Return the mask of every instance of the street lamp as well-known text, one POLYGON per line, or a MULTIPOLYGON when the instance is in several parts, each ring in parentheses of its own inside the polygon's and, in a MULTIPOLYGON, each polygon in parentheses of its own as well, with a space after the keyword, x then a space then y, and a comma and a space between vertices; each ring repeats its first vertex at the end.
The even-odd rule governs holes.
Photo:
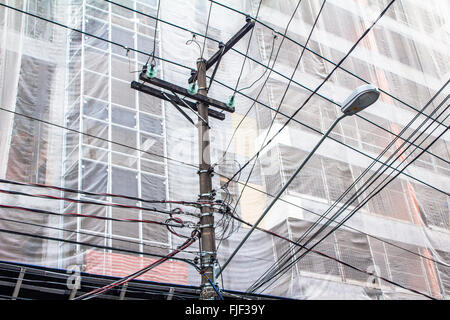
POLYGON ((380 94, 379 90, 374 86, 369 84, 356 88, 352 93, 341 105, 341 109, 342 113, 331 125, 312 150, 277 194, 255 223, 224 264, 216 276, 217 279, 220 275, 255 229, 280 197, 309 160, 314 154, 321 144, 331 132, 341 119, 342 120, 344 117, 353 115, 368 107, 376 101, 380 94))

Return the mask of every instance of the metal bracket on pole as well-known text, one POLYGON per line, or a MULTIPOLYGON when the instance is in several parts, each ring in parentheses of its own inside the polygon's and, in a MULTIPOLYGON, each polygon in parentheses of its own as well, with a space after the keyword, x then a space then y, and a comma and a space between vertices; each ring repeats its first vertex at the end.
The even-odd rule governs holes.
POLYGON ((167 96, 165 92, 162 92, 163 96, 167 98, 167 99, 182 115, 191 123, 195 126, 195 122, 178 106, 174 101, 167 96))
MULTIPOLYGON (((255 22, 251 18, 247 16, 246 19, 246 23, 226 44, 209 59, 206 62, 206 70, 213 66, 221 57, 223 55, 227 52, 241 39, 255 26, 255 22)), ((187 82, 192 83, 196 81, 198 76, 197 72, 194 72, 187 82)))
POLYGON ((180 100, 178 101, 180 101, 196 115, 202 122, 210 128, 210 127, 207 121, 202 117, 190 106, 182 99, 180 99, 178 95, 174 92, 172 90, 172 94, 180 100))
MULTIPOLYGON (((190 101, 186 101, 185 98, 181 99, 171 94, 165 93, 164 96, 162 91, 152 87, 148 86, 136 81, 131 81, 131 88, 150 95, 163 100, 170 101, 169 98, 178 105, 184 107, 187 105, 193 110, 198 111, 197 104, 190 101)), ((208 107, 208 115, 216 119, 221 120, 225 120, 225 115, 222 113, 208 107)))
POLYGON ((215 75, 217 71, 222 57, 224 53, 225 45, 221 42, 220 41, 219 46, 220 51, 218 59, 212 74, 210 78, 209 86, 208 86, 207 90, 208 92, 213 82, 215 75))

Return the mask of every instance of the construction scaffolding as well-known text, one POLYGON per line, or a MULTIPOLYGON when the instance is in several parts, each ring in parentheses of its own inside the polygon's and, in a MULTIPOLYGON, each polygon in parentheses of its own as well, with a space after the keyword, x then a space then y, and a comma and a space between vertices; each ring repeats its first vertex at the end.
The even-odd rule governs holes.
POLYGON ((101 279, 123 279, 147 266, 154 266, 136 279, 154 283, 178 285, 191 296, 200 283, 210 283, 220 298, 224 292, 246 292, 250 298, 258 294, 299 299, 450 299, 449 121, 450 30, 448 19, 450 4, 445 1, 381 0, 374 1, 176 0, 0 0, 0 259, 3 264, 16 263, 60 270, 77 270, 101 279), (227 260, 257 220, 341 112, 340 105, 355 88, 370 83, 377 87, 381 96, 373 106, 339 122, 231 261, 227 260), (213 213, 215 234, 215 280, 202 267, 203 257, 197 231, 204 213, 213 213), (209 126, 208 152, 211 156, 212 198, 200 195, 199 174, 205 173, 198 142, 200 125, 209 126), (197 59, 207 60, 216 54, 215 65, 208 66, 205 85, 197 86, 197 59), (255 25, 222 56, 224 44, 244 26, 255 25), (194 98, 208 94, 207 125, 197 112, 202 108, 194 98), (184 95, 167 89, 167 83, 173 88, 186 88, 184 95))

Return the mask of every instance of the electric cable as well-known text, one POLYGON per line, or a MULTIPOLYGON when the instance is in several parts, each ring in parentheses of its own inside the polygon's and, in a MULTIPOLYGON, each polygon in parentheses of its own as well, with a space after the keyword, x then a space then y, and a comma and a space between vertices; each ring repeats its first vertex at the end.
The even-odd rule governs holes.
MULTIPOLYGON (((375 162, 373 162, 358 178, 333 204, 328 210, 324 212, 318 220, 311 226, 304 233, 297 241, 299 243, 313 230, 315 226, 319 224, 321 221, 339 202, 353 187, 371 168, 375 162)), ((333 215, 324 225, 320 230, 315 233, 315 237, 323 230, 331 224, 340 214, 344 210, 359 196, 358 191, 340 208, 338 212, 333 215)), ((380 167, 364 184, 361 188, 364 190, 359 193, 361 193, 368 188, 367 184, 378 174, 382 167, 380 167)), ((427 108, 443 89, 447 85, 446 83, 426 105, 425 104, 424 110, 427 108)), ((409 141, 414 134, 427 122, 428 118, 426 118, 407 139, 409 141)), ((384 150, 379 157, 380 157, 395 143, 397 139, 394 139, 384 150)), ((393 157, 395 156, 398 151, 403 147, 405 143, 404 143, 388 158, 387 163, 393 157)), ((416 120, 419 115, 419 112, 410 122, 407 127, 402 130, 401 134, 416 120)), ((441 103, 432 113, 434 113, 445 103, 449 96, 441 102, 441 103)), ((279 270, 281 268, 278 263, 277 265, 274 264, 270 269, 274 270, 277 267, 279 270)), ((286 258, 290 254, 286 251, 282 256, 280 260, 286 258)), ((313 240, 314 236, 312 236, 304 245, 306 246, 313 240)), ((406 150, 404 150, 397 158, 392 161, 393 164, 406 150)), ((377 180, 381 173, 370 184, 377 180)), ((409 147, 413 144, 409 144, 408 149, 409 147)), ((446 111, 445 109, 441 114, 446 111)), ((385 167, 384 173, 387 168, 385 167)), ((419 138, 417 136, 416 140, 419 138)), ((431 126, 432 122, 429 126, 431 126)))
MULTIPOLYGON (((110 141, 106 139, 85 133, 46 121, 25 115, 9 110, 0 107, 0 110, 6 111, 17 115, 26 117, 31 119, 37 121, 41 122, 64 129, 95 138, 105 140, 114 144, 122 145, 129 148, 135 149, 141 152, 147 153, 153 155, 188 166, 193 168, 198 169, 198 166, 175 159, 170 158, 165 156, 131 147, 114 141, 110 141)), ((107 194, 97 194, 83 191, 84 194, 98 196, 104 195, 116 197, 120 197, 134 200, 146 202, 150 200, 121 195, 107 194)), ((283 199, 279 199, 281 201, 307 211, 313 214, 319 215, 313 211, 283 199)), ((409 175, 405 175, 411 178, 442 193, 446 194, 445 192, 430 185, 425 182, 414 177, 409 175)), ((47 186, 45 187, 71 192, 80 192, 72 189, 58 187, 54 186, 47 186)), ((257 188, 251 186, 247 186, 256 191, 264 194, 268 196, 273 197, 270 193, 265 192, 257 188)), ((366 235, 373 237, 378 240, 383 242, 388 243, 393 246, 397 245, 390 243, 383 239, 375 237, 366 233, 366 235)), ((230 178, 219 173, 218 174, 226 179, 230 179, 230 178)), ((27 184, 38 187, 42 185, 36 184, 27 184)), ((243 183, 239 181, 236 182, 243 185, 243 183)), ((353 228, 351 228, 359 232, 363 232, 353 228)), ((5 180, 1 179, 0 182, 5 182, 5 180)), ((409 250, 405 248, 400 248, 407 251, 409 250)), ((424 258, 429 259, 428 257, 421 256, 424 258)), ((370 156, 368 156, 372 159, 376 159, 370 156)), ((19 184, 16 181, 15 184, 19 184)), ((338 142, 340 140, 335 140, 338 142)), ((369 155, 363 154, 367 156, 369 155)))
POLYGON ((74 213, 70 212, 66 213, 61 213, 52 211, 33 208, 19 206, 0 204, 0 208, 12 209, 42 214, 67 217, 80 217, 96 219, 101 220, 123 222, 153 224, 179 228, 190 227, 195 227, 196 223, 190 222, 174 223, 155 221, 156 220, 140 219, 119 218, 115 218, 104 216, 98 216, 79 213, 74 213))
MULTIPOLYGON (((361 203, 347 215, 344 219, 312 247, 314 247, 320 243, 324 239, 338 228, 366 203, 373 197, 368 196, 365 201, 361 203)), ((330 223, 325 223, 325 225, 310 238, 304 245, 305 246, 315 237, 331 223, 335 218, 331 218, 330 223)), ((293 262, 288 265, 291 265, 297 262, 309 252, 310 248, 308 248, 307 251, 298 258, 293 262)), ((393 178, 380 189, 376 192, 378 193, 392 181, 397 175, 393 178)), ((434 123, 432 123, 414 140, 416 140, 434 123)), ((393 162, 397 160, 411 145, 410 144, 393 162)), ((448 126, 447 128, 439 137, 434 140, 435 141, 426 148, 428 148, 444 133, 448 130, 448 126)), ((421 144, 435 131, 433 130, 422 142, 421 144)), ((414 160, 409 163, 403 170, 418 158, 417 156, 414 160)), ((341 207, 340 212, 346 209, 348 205, 345 207, 341 207)), ((378 186, 379 186, 389 177, 388 175, 378 186)), ((406 161, 406 157, 397 167, 399 167, 402 163, 406 161)), ((361 191, 361 193, 366 190, 371 185, 368 185, 365 189, 361 191)), ((299 250, 291 256, 292 257, 299 252, 299 250)), ((447 107, 441 114, 449 108, 447 107)), ((287 271, 287 266, 283 269, 287 271)), ((378 179, 377 177, 371 184, 378 179)), ((424 154, 423 150, 420 154, 424 154)), ((401 147, 398 149, 396 150, 401 150, 401 147)), ((434 129, 436 130, 439 126, 434 129)), ((339 212, 334 215, 336 216, 339 212)), ((394 172, 392 170, 391 174, 394 172)), ((280 274, 281 271, 277 273, 280 274)), ((444 119, 447 119, 448 115, 447 117, 444 119)), ((387 169, 386 167, 384 171, 387 169)), ((382 172, 379 176, 381 176, 382 172)), ((296 241, 299 242, 301 241, 296 241)))
MULTIPOLYGON (((416 290, 402 285, 394 281, 390 280, 375 273, 370 272, 359 268, 355 266, 336 258, 317 250, 311 249, 311 252, 315 253, 321 256, 332 260, 338 263, 348 267, 356 271, 367 274, 367 275, 376 277, 393 285, 404 289, 424 296, 431 299, 435 299, 435 298, 416 290)), ((256 229, 260 231, 288 242, 296 246, 303 248, 306 248, 297 242, 290 239, 286 237, 269 230, 257 226, 256 229)), ((242 219, 237 217, 232 218, 250 227, 254 225, 242 219)), ((251 292, 247 290, 247 293, 251 292)))
MULTIPOLYGON (((149 244, 146 240, 140 241, 134 241, 132 240, 119 238, 114 235, 97 234, 92 232, 82 231, 63 228, 50 226, 51 225, 45 225, 17 220, 0 217, 0 220, 3 221, 15 223, 33 227, 41 228, 58 231, 66 232, 72 234, 77 234, 86 236, 99 238, 105 240, 111 239, 115 241, 120 241, 126 243, 137 245, 142 245, 145 247, 161 249, 168 249, 169 246, 158 245, 154 244, 149 244)), ((184 251, 187 253, 196 254, 196 252, 192 252, 184 251)), ((136 251, 135 254, 142 254, 136 251)))
MULTIPOLYGON (((314 224, 309 227, 297 241, 301 243, 309 234, 338 204, 356 185, 371 169, 376 163, 374 160, 359 176, 334 202, 319 218, 314 224)), ((403 129, 400 133, 400 137, 411 126, 420 115, 418 112, 403 129)), ((376 159, 380 159, 394 144, 398 138, 396 138, 391 141, 379 155, 376 159)), ((342 205, 341 209, 343 208, 347 208, 353 201, 357 199, 359 195, 356 192, 351 198, 347 199, 346 203, 342 205)), ((441 93, 443 89, 447 86, 448 81, 434 96, 423 108, 422 110, 426 110, 436 97, 441 93)), ((404 145, 407 142, 403 142, 403 144, 384 162, 388 163, 404 145)), ((428 119, 428 117, 422 124, 418 126, 414 132, 405 140, 410 141, 411 137, 423 126, 428 119)), ((381 167, 374 173, 373 173, 369 180, 365 181, 365 185, 370 182, 370 180, 374 178, 382 167, 381 167)), ((435 110, 430 114, 434 114, 447 100, 449 96, 447 96, 435 110)), ((324 225, 329 225, 333 220, 334 215, 332 218, 326 219, 328 220, 324 225)), ((287 251, 282 255, 282 259, 288 255, 287 251)), ((394 163, 395 160, 391 162, 394 163)), ((365 187, 363 185, 361 188, 365 187)), ((379 178, 377 177, 375 180, 379 178)), ((408 145, 411 146, 412 144, 408 145)), ((308 240, 311 241, 312 239, 308 240)))
MULTIPOLYGON (((273 32, 287 39, 293 43, 301 47, 305 47, 304 45, 292 38, 287 35, 288 34, 284 35, 267 24, 256 18, 251 17, 255 22, 260 24, 273 32)), ((411 109, 416 112, 418 112, 418 109, 399 98, 381 88, 378 88, 381 92, 387 95, 391 98, 411 109)), ((219 2, 215 0, 209 0, 216 4, 244 16, 249 16, 248 14, 229 6, 219 2)), ((371 83, 370 82, 357 75, 351 71, 339 65, 338 68, 355 78, 367 84, 371 83)), ((307 47, 306 50, 315 55, 321 59, 337 67, 336 63, 317 52, 307 47)), ((429 117, 427 114, 423 114, 424 116, 429 117)), ((441 122, 440 124, 445 127, 441 122)))
MULTIPOLYGON (((131 209, 146 211, 154 213, 160 213, 164 214, 171 215, 175 213, 180 214, 187 215, 199 218, 199 215, 191 212, 186 212, 178 208, 176 212, 175 209, 170 211, 153 208, 144 207, 121 204, 118 203, 98 202, 90 200, 76 199, 69 198, 65 197, 59 197, 50 195, 40 194, 31 194, 23 192, 11 190, 0 189, 0 193, 4 193, 9 194, 22 196, 39 198, 65 201, 74 203, 89 204, 101 206, 114 207, 118 208, 131 209)), ((165 203, 161 201, 160 203, 165 203)))
MULTIPOLYGON (((75 189, 44 184, 14 181, 0 178, 0 183, 8 184, 12 185, 28 187, 33 187, 42 188, 60 191, 61 192, 74 193, 86 196, 97 197, 106 197, 121 198, 129 200, 134 200, 140 202, 152 204, 174 204, 186 206, 190 206, 197 207, 206 204, 215 205, 215 202, 193 201, 186 201, 164 200, 153 200, 145 199, 138 197, 130 196, 121 194, 109 193, 99 193, 91 192, 83 190, 75 189)), ((71 199, 61 198, 61 199, 69 201, 77 199, 71 199)), ((104 203, 99 203, 91 202, 94 204, 104 205, 104 203)), ((47 196, 53 198, 55 196, 47 196)), ((141 209, 141 207, 135 207, 141 209)), ((129 207, 134 207, 132 206, 126 206, 129 207)))
MULTIPOLYGON (((292 82, 293 81, 289 81, 286 87, 278 105, 276 113, 273 117, 262 143, 260 148, 263 147, 268 137, 277 117, 277 114, 281 107, 289 89, 292 82)), ((259 151, 256 157, 253 162, 253 164, 248 175, 244 185, 237 200, 236 208, 241 199, 252 174, 257 163, 259 156, 259 151)), ((305 46, 305 48, 308 44, 324 7, 326 0, 323 0, 319 11, 315 19, 312 27, 310 30, 305 46)), ((302 59, 305 49, 303 48, 290 79, 293 79, 302 59)), ((301 1, 300 1, 297 6, 294 12, 295 13, 301 1)))
MULTIPOLYGON (((239 85, 240 80, 243 73, 244 67, 247 60, 247 58, 253 35, 255 28, 252 28, 249 38, 246 50, 244 57, 244 61, 243 61, 235 87, 233 96, 234 96, 236 92, 239 85)), ((259 3, 256 14, 256 18, 258 17, 259 13, 262 3, 263 0, 260 0, 259 3)), ((270 62, 270 57, 268 62, 269 64, 270 62)), ((211 4, 212 6, 212 2, 210 2, 211 4)), ((260 78, 262 78, 263 74, 260 78)), ((273 52, 273 47, 272 50, 273 52)))
MULTIPOLYGON (((262 93, 265 88, 266 84, 269 79, 272 72, 273 67, 275 66, 276 60, 277 60, 283 44, 284 38, 283 38, 279 46, 276 54, 273 61, 271 71, 270 69, 269 73, 260 89, 254 101, 248 109, 234 130, 227 147, 222 156, 222 159, 225 159, 225 157, 231 145, 233 139, 239 128, 250 112, 253 108, 259 97, 262 93)), ((286 26, 285 29, 284 33, 287 33, 289 27, 302 0, 297 1, 297 5, 286 26)), ((216 162, 213 166, 213 167, 217 165, 217 163, 216 162)), ((235 173, 232 180, 236 177, 235 173)), ((242 166, 239 172, 243 170, 242 166)), ((229 179, 228 183, 231 181, 229 179)), ((236 89, 235 92, 236 94, 236 89)))
MULTIPOLYGON (((166 256, 160 254, 145 252, 140 252, 133 250, 103 245, 80 241, 66 239, 47 236, 41 235, 34 233, 29 233, 21 231, 17 231, 6 229, 0 229, 0 233, 4 233, 21 236, 28 237, 37 238, 39 239, 53 241, 67 243, 100 249, 107 250, 116 251, 133 254, 143 255, 161 258, 166 256)), ((194 263, 187 259, 175 257, 171 257, 171 259, 180 261, 185 262, 192 266, 197 267, 194 263)))
MULTIPOLYGON (((23 11, 19 9, 4 5, 5 4, 0 4, 0 5, 5 6, 11 9, 21 12, 25 14, 31 15, 37 18, 42 19, 55 24, 60 24, 58 25, 66 27, 65 26, 58 23, 57 22, 46 19, 32 14, 28 12, 23 11)), ((443 192, 442 190, 434 188, 433 186, 429 185, 428 186, 438 191, 443 192)), ((184 66, 178 64, 180 67, 188 68, 184 66)), ((417 180, 416 178, 409 176, 415 180, 417 180)), ((107 41, 106 39, 100 38, 101 39, 105 41, 107 41)), ((176 63, 169 61, 171 63, 177 64, 176 63)), ((86 34, 89 36, 94 36, 92 35, 86 34)), ((81 32, 78 30, 73 30, 76 31, 81 32)), ((306 49, 309 51, 310 51, 310 49, 306 49)), ((397 101, 398 99, 394 97, 397 101)), ((365 154, 366 156, 368 155, 366 154, 365 154)), ((95 37, 98 38, 100 37, 95 37)), ((142 53, 145 54, 147 53, 142 53)), ((106 1, 108 0, 104 0, 106 1)), ((114 42, 113 44, 115 44, 114 42)), ((358 151, 357 149, 356 151, 358 151)))
POLYGON ((158 266, 174 256, 188 247, 194 243, 199 235, 198 228, 192 232, 191 237, 187 240, 175 250, 166 256, 150 264, 144 268, 112 283, 77 297, 72 300, 87 300, 96 297, 109 290, 120 285, 122 285, 144 274, 150 270, 158 266))
MULTIPOLYGON (((317 242, 312 246, 311 247, 306 249, 304 253, 294 260, 294 263, 298 263, 298 261, 302 259, 304 256, 310 252, 312 248, 316 247, 319 244, 332 233, 336 230, 344 223, 350 218, 364 205, 374 196, 377 194, 399 174, 395 174, 397 175, 395 176, 389 180, 386 184, 374 193, 372 193, 369 197, 365 199, 363 203, 356 208, 350 213, 332 229, 317 242)), ((446 133, 449 127, 447 127, 438 137, 434 139, 432 143, 428 146, 430 146, 434 143, 445 133, 446 133)), ((421 152, 418 156, 413 159, 410 163, 414 162, 423 152, 421 152)), ((410 165, 408 164, 403 168, 405 169, 410 165)))
MULTIPOLYGON (((375 20, 364 32, 352 46, 345 55, 333 69, 328 74, 324 79, 308 97, 302 104, 288 119, 282 126, 263 147, 258 150, 242 167, 241 170, 245 168, 252 160, 259 156, 259 155, 274 139, 290 122, 298 113, 310 100, 314 95, 330 78, 333 73, 337 70, 338 66, 342 64, 353 51, 362 40, 372 29, 380 19, 384 16, 387 11, 396 0, 391 0, 385 8, 378 16, 375 20)), ((231 180, 235 178, 236 172, 231 178, 231 180)))
MULTIPOLYGON (((121 44, 85 32, 54 21, 31 13, 5 4, 0 3, 0 6, 2 6, 16 11, 42 20, 79 33, 96 38, 96 39, 104 41, 121 47, 127 50, 131 50, 145 55, 149 55, 149 54, 133 48, 129 48, 121 44)), ((330 139, 334 140, 343 145, 367 157, 372 158, 371 156, 337 139, 330 137, 330 139)), ((183 68, 191 70, 192 69, 188 67, 173 61, 168 60, 160 57, 154 57, 160 60, 170 63, 183 68)), ((420 180, 405 173, 404 175, 420 182, 442 193, 446 193, 445 192, 431 185, 427 184, 420 180)), ((321 134, 320 130, 315 129, 301 122, 294 118, 293 121, 310 129, 321 134)), ((247 95, 240 92, 238 93, 254 101, 259 103, 260 105, 270 109, 274 111, 271 107, 261 102, 256 101, 247 95)), ((233 89, 228 86, 216 80, 214 80, 218 83, 230 89, 233 89)), ((288 116, 281 112, 277 113, 286 116, 284 117, 291 118, 288 116)), ((0 109, 5 111, 12 112, 12 111, 2 108, 0 109)), ((134 148, 129 146, 127 147, 132 149, 134 148)), ((140 151, 142 152, 150 153, 146 151, 140 151)), ((316 93, 315 94, 320 96, 320 94, 316 93)), ((191 164, 190 164, 192 166, 196 166, 191 164)))
POLYGON ((212 8, 212 3, 210 3, 210 5, 207 20, 205 34, 203 45, 201 53, 201 59, 203 59, 204 52, 206 45, 206 41, 209 28, 210 19, 212 8))
MULTIPOLYGON (((32 120, 42 122, 57 127, 91 137, 115 144, 127 147, 141 152, 150 154, 167 160, 176 162, 193 168, 198 169, 198 166, 165 156, 136 148, 113 141, 85 133, 43 120, 25 115, 0 107, 1 110, 31 119, 32 120)), ((134 200, 147 202, 148 200, 123 195, 105 194, 99 194, 83 191, 84 194, 97 196, 106 195, 116 197, 120 197, 134 200)), ((446 192, 426 183, 425 182, 407 174, 403 173, 404 175, 433 189, 442 193, 447 194, 446 192)), ((279 199, 281 201, 307 211, 315 215, 319 215, 313 211, 283 199, 279 199)), ((47 186, 45 187, 71 192, 75 192, 79 193, 80 192, 72 189, 51 186, 47 186)), ((252 186, 246 186, 267 196, 273 197, 275 196, 252 186)), ((366 233, 365 234, 383 242, 388 243, 393 246, 397 245, 390 243, 383 239, 375 237, 366 233)), ((376 159, 353 148, 353 150, 367 156, 373 160, 376 159)), ((230 179, 230 178, 219 173, 217 174, 223 177, 223 178, 230 179)), ((37 184, 27 184, 38 187, 43 185, 37 184)), ((339 143, 341 142, 332 137, 329 137, 339 143)), ((352 228, 361 233, 362 231, 352 228)), ((235 181, 238 183, 244 185, 239 181, 235 181)), ((408 251, 405 247, 401 249, 408 251)), ((6 182, 2 178, 1 182, 6 182)), ((428 257, 421 256, 424 258, 429 259, 428 257)), ((237 170, 241 172, 243 170, 237 170)), ((16 181, 15 184, 19 184, 16 181)))

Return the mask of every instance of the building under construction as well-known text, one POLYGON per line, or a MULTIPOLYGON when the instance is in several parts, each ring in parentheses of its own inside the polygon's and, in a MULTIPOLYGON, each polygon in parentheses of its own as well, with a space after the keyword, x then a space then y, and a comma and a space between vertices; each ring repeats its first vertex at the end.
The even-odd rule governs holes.
POLYGON ((447 1, 379 0, 374 1, 302 0, 276 1, 272 0, 0 0, 0 299, 366 299, 450 299, 450 145, 449 124, 450 32, 449 21, 450 5, 447 1), (378 97, 369 107, 347 113, 343 102, 360 87, 373 87, 378 97))

